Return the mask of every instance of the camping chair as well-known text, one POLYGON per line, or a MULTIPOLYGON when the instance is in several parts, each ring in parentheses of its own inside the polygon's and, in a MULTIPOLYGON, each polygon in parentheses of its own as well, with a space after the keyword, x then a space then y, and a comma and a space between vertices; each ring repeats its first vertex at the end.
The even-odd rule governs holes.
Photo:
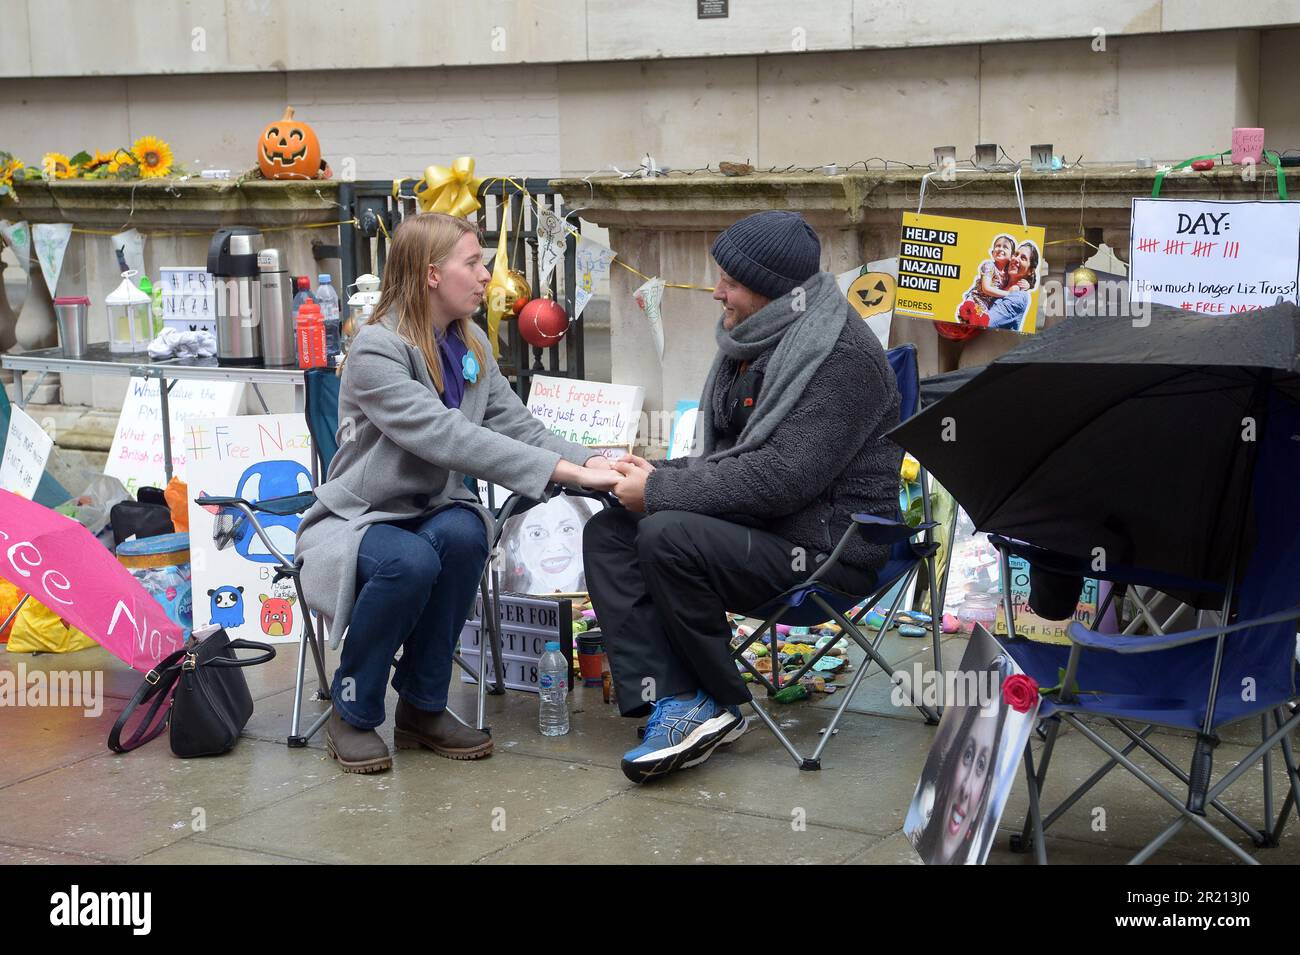
MULTIPOLYGON (((1074 622, 1068 629, 1071 647, 1049 645, 1010 635, 1004 647, 1020 667, 1042 686, 1063 686, 1056 695, 1043 697, 1038 716, 1047 721, 1047 737, 1037 772, 1029 746, 1023 756, 1030 807, 1024 831, 1011 839, 1014 852, 1034 849, 1038 863, 1046 863, 1044 831, 1113 768, 1122 766, 1177 811, 1178 816, 1130 861, 1145 862, 1190 822, 1247 864, 1257 861, 1207 819, 1207 806, 1243 831, 1257 848, 1275 846, 1300 794, 1300 781, 1289 734, 1300 725, 1300 713, 1295 712, 1296 622, 1300 617, 1300 580, 1294 571, 1300 558, 1300 506, 1289 487, 1300 464, 1300 445, 1291 436, 1300 432, 1300 408, 1274 399, 1268 413, 1274 420, 1259 448, 1253 487, 1253 536, 1253 551, 1247 555, 1240 540, 1228 581, 1217 586, 1121 569, 1085 574, 1117 582, 1107 602, 1138 582, 1197 601, 1216 590, 1221 596, 1222 624, 1165 634, 1160 622, 1139 610, 1139 617, 1154 629, 1152 635, 1102 634, 1074 622), (1061 723, 1068 724, 1107 756, 1108 761, 1044 819, 1039 798, 1061 723), (1259 720, 1261 741, 1217 782, 1212 782, 1213 754, 1223 727, 1253 719, 1259 720), (1258 762, 1263 764, 1264 786, 1263 826, 1253 827, 1221 802, 1223 792, 1258 762), (1185 770, 1148 738, 1157 726, 1196 733, 1191 765, 1185 770), (1280 742, 1290 789, 1281 812, 1274 816, 1271 751, 1280 742), (1187 793, 1182 800, 1128 757, 1139 748, 1173 775, 1187 793), (1093 726, 1100 721, 1118 730, 1128 742, 1123 751, 1098 734, 1093 726)), ((1059 555, 996 538, 1007 572, 1006 555, 1013 553, 1047 569, 1068 572, 1059 555)), ((1004 608, 1011 620, 1010 594, 1004 590, 1004 608)))
MULTIPOLYGON (((1095 568, 1092 561, 1055 552, 996 534, 990 534, 989 539, 1000 555, 1000 580, 1009 581, 1015 575, 1010 561, 1017 557, 1035 569, 1080 581, 1087 576, 1112 586, 1095 611, 1087 629, 1098 632, 1113 611, 1118 624, 1117 634, 1134 637, 1167 635, 1174 623, 1193 611, 1198 626, 1206 612, 1195 608, 1222 603, 1224 590, 1222 584, 1154 574, 1126 566, 1111 565, 1100 569, 1095 568), (1155 616, 1160 596, 1171 597, 1176 593, 1183 599, 1173 599, 1173 610, 1162 620, 1155 616), (1137 610, 1130 621, 1121 618, 1126 599, 1137 610)), ((1038 734, 1045 744, 1034 776, 1040 793, 1061 726, 1060 716, 1044 716, 1038 720, 1038 734)), ((1042 820, 1044 832, 1118 764, 1112 759, 1102 766, 1042 820)), ((1010 588, 1003 587, 1003 619, 1009 621, 1007 639, 1019 639, 1017 615, 1010 588)), ((1027 851, 1033 844, 1031 837, 1032 818, 1027 814, 1021 834, 1012 837, 1012 851, 1027 851)), ((1149 722, 1134 734, 1122 753, 1126 757, 1157 728, 1149 722)), ((1220 803, 1214 807, 1226 813, 1220 803)))
MULTIPOLYGON (((311 654, 318 680, 314 700, 330 700, 330 682, 326 674, 324 627, 318 613, 314 614, 304 599, 296 563, 275 547, 257 518, 257 513, 285 516, 305 513, 315 501, 314 493, 308 492, 253 503, 239 498, 207 496, 195 499, 200 506, 220 506, 216 532, 219 547, 238 536, 240 523, 246 519, 276 560, 273 581, 292 578, 302 612, 303 628, 299 643, 290 731, 287 740, 289 747, 304 747, 329 718, 332 707, 327 709, 302 733, 301 725, 307 654, 311 654)), ((317 483, 326 474, 337 450, 339 378, 331 369, 310 369, 304 375, 306 396, 304 412, 313 447, 313 477, 317 483)), ((487 690, 476 669, 457 652, 452 661, 466 671, 479 683, 475 728, 486 731, 484 694, 487 690)), ((495 660, 499 660, 500 630, 495 615, 486 625, 495 660)), ((484 606, 488 606, 487 568, 480 582, 484 606)), ((493 692, 503 692, 499 663, 493 692)))
MULTIPOLYGON (((878 649, 885 634, 892 626, 904 597, 923 563, 927 567, 934 671, 942 671, 940 621, 943 612, 938 598, 935 558, 939 545, 934 541, 929 498, 928 475, 923 467, 919 474, 923 506, 923 521, 917 526, 867 514, 853 515, 853 521, 829 556, 808 579, 782 593, 757 610, 750 608, 747 615, 764 621, 732 651, 733 657, 772 698, 784 687, 800 681, 839 641, 830 641, 804 661, 794 673, 783 677, 772 640, 772 675, 761 672, 743 654, 766 634, 775 634, 775 625, 813 626, 832 619, 841 627, 843 636, 852 640, 867 654, 847 688, 840 691, 841 698, 814 751, 804 757, 761 705, 751 696, 753 710, 802 770, 819 770, 821 754, 873 662, 892 679, 895 671, 878 649), (878 574, 872 592, 865 594, 847 594, 823 584, 820 579, 836 564, 855 533, 871 542, 891 545, 890 558, 878 574), (896 591, 874 641, 865 636, 858 625, 868 612, 892 592, 896 591), (851 617, 845 616, 860 604, 864 605, 851 617), (923 534, 921 542, 912 539, 923 534)), ((915 346, 908 344, 887 352, 900 392, 900 418, 905 421, 918 411, 920 388, 915 346)), ((915 687, 913 701, 929 725, 938 723, 939 711, 916 701, 915 687)))

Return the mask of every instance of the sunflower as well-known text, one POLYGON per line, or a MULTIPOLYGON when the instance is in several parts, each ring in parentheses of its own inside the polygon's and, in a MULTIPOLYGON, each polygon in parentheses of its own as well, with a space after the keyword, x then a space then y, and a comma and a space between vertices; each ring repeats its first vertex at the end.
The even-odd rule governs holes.
POLYGON ((55 179, 67 179, 76 177, 76 172, 67 155, 56 152, 51 152, 43 155, 41 168, 46 176, 55 179))
POLYGON ((139 165, 141 178, 158 178, 170 175, 173 162, 173 154, 171 148, 166 142, 151 136, 144 136, 134 142, 132 151, 139 165))
POLYGON ((84 164, 84 168, 87 172, 96 170, 111 163, 115 157, 113 152, 106 153, 96 149, 92 158, 84 164))
POLYGON ((14 174, 24 168, 25 164, 19 159, 15 157, 0 161, 0 187, 8 186, 12 187, 14 174))
POLYGON ((124 167, 136 167, 136 158, 132 153, 123 148, 118 148, 110 154, 106 167, 108 173, 115 174, 124 167))

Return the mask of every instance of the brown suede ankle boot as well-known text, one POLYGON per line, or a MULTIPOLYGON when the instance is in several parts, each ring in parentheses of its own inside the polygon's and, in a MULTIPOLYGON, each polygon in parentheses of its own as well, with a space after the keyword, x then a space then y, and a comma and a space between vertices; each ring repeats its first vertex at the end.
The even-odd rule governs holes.
POLYGON ((444 757, 462 760, 472 760, 489 756, 493 749, 493 741, 488 734, 464 725, 447 710, 435 713, 419 709, 399 699, 395 715, 394 745, 398 749, 427 748, 444 757))
POLYGON ((392 760, 387 747, 374 729, 364 730, 355 727, 343 720, 335 708, 327 722, 326 733, 327 750, 345 772, 356 773, 377 773, 391 769, 392 760))

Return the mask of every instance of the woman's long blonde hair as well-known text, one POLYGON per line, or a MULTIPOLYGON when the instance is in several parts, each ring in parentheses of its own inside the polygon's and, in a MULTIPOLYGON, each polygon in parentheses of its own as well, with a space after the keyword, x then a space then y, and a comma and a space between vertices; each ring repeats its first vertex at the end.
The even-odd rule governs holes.
MULTIPOLYGON (((438 213, 423 213, 407 219, 395 230, 383 272, 381 297, 367 324, 375 324, 390 310, 396 315, 398 335, 420 350, 437 391, 442 395, 445 386, 440 353, 435 339, 427 278, 429 265, 442 265, 448 258, 464 234, 477 234, 477 228, 469 221, 438 213)), ((472 317, 455 319, 447 331, 459 326, 460 337, 474 356, 480 369, 485 369, 488 358, 478 336, 474 334, 472 317)))

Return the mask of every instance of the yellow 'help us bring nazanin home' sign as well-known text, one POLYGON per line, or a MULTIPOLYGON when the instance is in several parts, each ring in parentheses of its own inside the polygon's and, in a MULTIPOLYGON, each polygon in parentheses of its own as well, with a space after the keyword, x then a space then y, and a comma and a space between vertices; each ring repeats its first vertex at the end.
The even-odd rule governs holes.
POLYGON ((1032 335, 1037 329, 1038 293, 1047 269, 1042 253, 1046 231, 1042 228, 904 212, 894 313, 908 317, 1004 329, 1032 335))

